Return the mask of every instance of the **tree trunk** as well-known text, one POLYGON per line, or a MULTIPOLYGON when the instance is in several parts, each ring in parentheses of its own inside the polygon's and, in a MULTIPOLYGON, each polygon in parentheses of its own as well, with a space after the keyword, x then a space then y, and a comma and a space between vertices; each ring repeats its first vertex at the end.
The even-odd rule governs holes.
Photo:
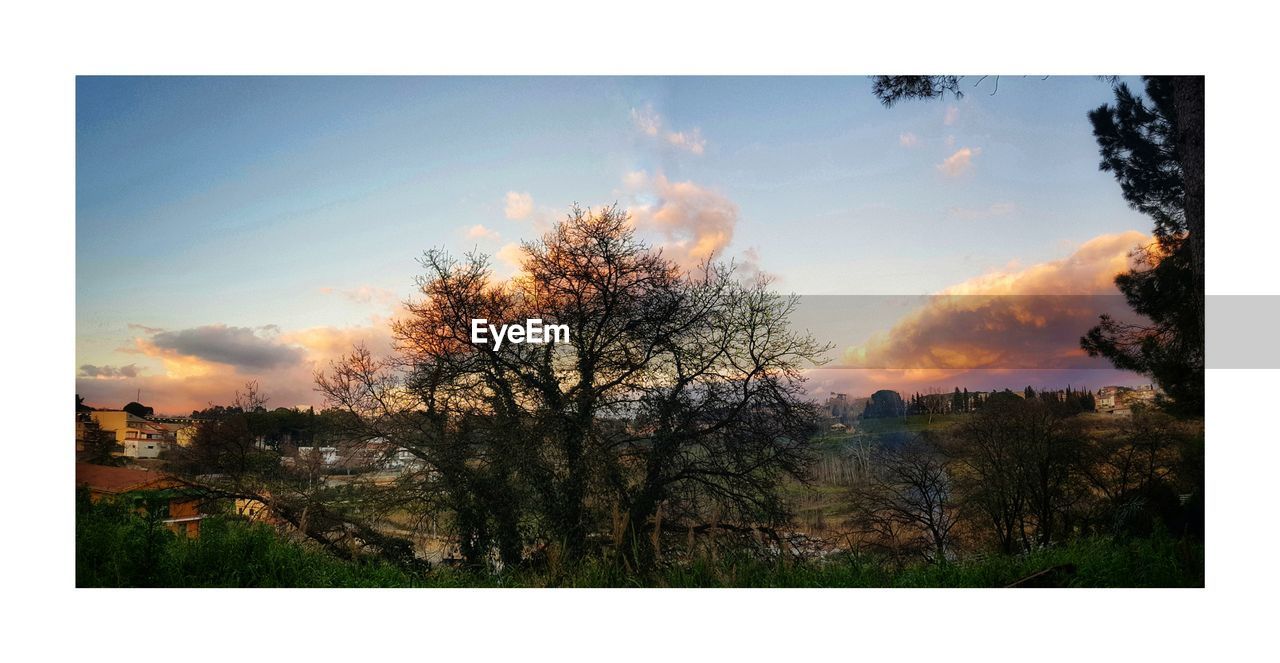
POLYGON ((1175 107, 1177 113, 1176 126, 1179 155, 1183 173, 1185 197, 1184 206, 1191 252, 1192 270, 1194 280, 1193 301, 1198 312, 1198 342, 1204 344, 1204 205, 1204 136, 1205 128, 1204 105, 1204 76, 1176 76, 1172 77, 1175 107))

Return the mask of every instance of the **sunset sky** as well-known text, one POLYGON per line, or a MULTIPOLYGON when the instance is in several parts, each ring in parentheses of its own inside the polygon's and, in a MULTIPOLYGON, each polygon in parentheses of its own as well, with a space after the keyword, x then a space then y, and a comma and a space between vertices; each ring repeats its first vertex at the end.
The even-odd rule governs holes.
POLYGON ((1018 78, 964 79, 964 99, 880 105, 867 78, 85 78, 77 79, 76 371, 78 392, 92 405, 118 408, 141 391, 143 402, 167 414, 227 401, 246 380, 257 379, 274 406, 323 405, 311 384, 312 372, 361 340, 380 352, 388 349, 387 322, 412 292, 417 256, 430 247, 493 253, 498 273, 510 274, 519 240, 535 238, 573 202, 595 207, 615 203, 629 210, 643 236, 686 265, 713 253, 775 276, 778 289, 814 297, 799 321, 837 345, 832 366, 812 373, 811 392, 1005 387, 1128 384, 1146 381, 1079 357, 1073 343, 1095 314, 1051 300, 987 314, 1009 320, 1001 335, 978 338, 960 335, 969 304, 916 298, 920 295, 1114 295, 1111 279, 1150 231, 1151 221, 1127 208, 1111 175, 1102 171, 1086 113, 1114 96, 1106 83, 1091 77, 1018 78), (912 306, 861 306, 873 295, 909 295, 912 306))

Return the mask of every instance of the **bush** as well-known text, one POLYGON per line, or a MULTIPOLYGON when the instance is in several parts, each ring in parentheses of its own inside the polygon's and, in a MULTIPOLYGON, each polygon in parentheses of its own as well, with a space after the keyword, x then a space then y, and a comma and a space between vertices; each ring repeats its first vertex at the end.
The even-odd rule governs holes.
POLYGON ((127 502, 91 502, 83 491, 77 496, 76 541, 76 583, 78 587, 384 587, 413 585, 415 578, 388 564, 348 562, 324 552, 280 538, 272 527, 214 515, 203 520, 199 539, 180 538, 167 530, 159 518, 140 513, 127 502))
POLYGON ((501 573, 469 572, 439 566, 425 575, 413 575, 386 563, 344 561, 316 548, 282 539, 272 527, 222 516, 205 518, 198 540, 173 536, 158 518, 150 518, 127 503, 91 503, 83 492, 77 499, 77 587, 762 587, 1003 587, 1042 570, 1070 565, 1075 571, 1055 578, 1054 585, 1081 587, 1202 587, 1204 583, 1204 546, 1197 540, 1172 538, 1159 528, 1148 538, 1091 537, 1022 555, 997 555, 956 563, 923 565, 898 569, 875 556, 846 553, 818 561, 766 560, 746 554, 688 560, 660 566, 649 574, 635 574, 620 562, 590 557, 569 568, 520 568, 501 573))

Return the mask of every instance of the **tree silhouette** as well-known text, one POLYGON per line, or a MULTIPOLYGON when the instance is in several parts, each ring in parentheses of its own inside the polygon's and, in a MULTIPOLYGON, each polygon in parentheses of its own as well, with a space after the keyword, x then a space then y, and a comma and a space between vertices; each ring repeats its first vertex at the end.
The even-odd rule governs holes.
POLYGON ((1150 375, 1167 395, 1161 402, 1171 411, 1192 415, 1203 413, 1204 365, 1203 330, 1203 274, 1196 274, 1181 145, 1179 138, 1174 81, 1169 77, 1146 77, 1146 100, 1122 84, 1116 86, 1116 104, 1102 106, 1088 114, 1102 155, 1101 169, 1114 174, 1129 205, 1154 219, 1155 244, 1137 249, 1133 268, 1117 277, 1116 284, 1132 309, 1150 322, 1125 323, 1106 315, 1081 340, 1081 346, 1093 356, 1104 356, 1119 368, 1150 375))
POLYGON ((135 401, 127 404, 122 408, 124 411, 135 416, 143 418, 151 417, 154 413, 154 408, 143 405, 135 401))
POLYGON ((409 316, 396 326, 399 354, 379 359, 360 349, 317 380, 330 403, 353 414, 353 437, 384 440, 421 460, 425 469, 410 483, 412 495, 427 496, 448 515, 463 558, 475 566, 496 558, 506 565, 523 563, 529 549, 572 559, 585 555, 592 541, 608 540, 635 564, 646 565, 660 553, 663 527, 686 534, 694 529, 771 530, 789 517, 779 490, 783 477, 804 477, 810 458, 806 442, 815 430, 816 406, 803 397, 801 368, 814 363, 825 348, 786 326, 798 300, 772 292, 766 279, 743 283, 730 265, 707 264, 689 274, 637 239, 625 214, 613 207, 593 212, 575 208, 541 240, 525 244, 520 277, 504 282, 494 278, 484 255, 467 255, 460 259, 433 250, 423 257, 422 301, 409 304, 409 316), (536 318, 571 328, 568 344, 472 344, 470 322, 481 317, 496 325, 536 318))

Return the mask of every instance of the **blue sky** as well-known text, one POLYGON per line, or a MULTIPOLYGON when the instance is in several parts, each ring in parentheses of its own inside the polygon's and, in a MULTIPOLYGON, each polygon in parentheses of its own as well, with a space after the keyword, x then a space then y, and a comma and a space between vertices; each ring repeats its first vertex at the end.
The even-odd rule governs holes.
MULTIPOLYGON (((676 78, 79 78, 77 82, 77 365, 142 367, 141 376, 166 375, 161 356, 139 349, 139 336, 222 324, 288 343, 289 330, 365 327, 411 293, 416 256, 431 246, 496 252, 519 239, 530 239, 570 203, 622 205, 658 217, 666 205, 689 217, 646 226, 656 244, 700 239, 710 222, 729 236, 716 255, 748 260, 777 277, 779 288, 803 294, 920 294, 937 292, 979 276, 1067 258, 1097 236, 1149 229, 1150 222, 1126 207, 1111 176, 1101 172, 1086 113, 1113 97, 1108 85, 1093 77, 1001 78, 995 95, 992 80, 965 79, 965 98, 880 106, 866 77, 676 78), (507 194, 528 195, 529 213, 509 219, 507 194), (707 203, 729 218, 698 219, 707 203)), ((129 380, 78 380, 78 388, 108 398, 127 391, 129 380)))

